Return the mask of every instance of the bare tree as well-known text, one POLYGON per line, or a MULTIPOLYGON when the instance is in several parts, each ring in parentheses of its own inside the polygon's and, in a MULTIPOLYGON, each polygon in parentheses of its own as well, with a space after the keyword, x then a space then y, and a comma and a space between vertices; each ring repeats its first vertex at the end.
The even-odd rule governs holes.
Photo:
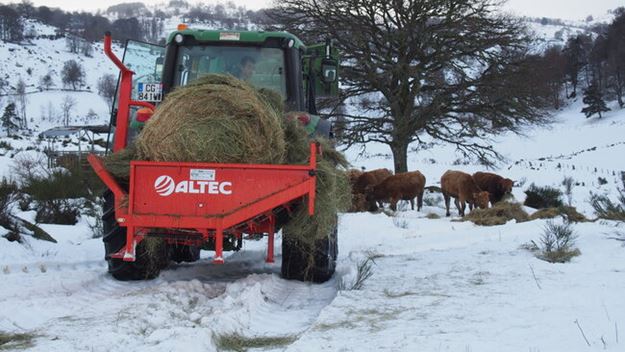
POLYGON ((40 89, 46 90, 50 90, 51 87, 54 86, 54 82, 52 78, 51 73, 48 73, 41 77, 39 81, 40 89))
POLYGON ((67 48, 70 53, 75 53, 75 54, 79 53, 80 48, 82 39, 76 35, 70 34, 69 33, 66 37, 66 44, 67 48))
POLYGON ((28 125, 26 115, 27 96, 26 95, 26 85, 21 76, 16 85, 15 89, 17 97, 17 101, 19 104, 18 110, 18 114, 20 118, 20 122, 19 127, 23 129, 28 128, 28 125))
POLYGON ((69 126, 71 121, 71 114, 76 104, 76 100, 72 97, 68 95, 66 95, 63 99, 61 103, 61 109, 63 118, 63 122, 64 126, 69 126))
POLYGON ((528 42, 521 22, 501 15, 497 12, 500 3, 496 0, 420 0, 398 1, 376 0, 283 0, 267 14, 277 28, 289 30, 309 41, 325 39, 328 35, 341 51, 342 59, 341 74, 344 87, 342 100, 352 104, 347 113, 348 123, 345 133, 349 143, 381 142, 389 146, 393 154, 396 173, 406 171, 408 146, 414 142, 418 148, 427 146, 431 140, 453 144, 467 156, 474 156, 486 163, 500 155, 493 149, 490 137, 502 131, 519 131, 522 124, 542 122, 540 107, 534 105, 535 92, 522 82, 528 68, 522 64, 525 59, 528 42))
POLYGON ((85 79, 85 75, 84 71, 82 67, 79 63, 74 60, 69 60, 64 64, 61 75, 62 75, 62 80, 64 85, 71 85, 73 90, 77 90, 77 86, 83 85, 85 79))
POLYGON ((113 102, 115 97, 116 89, 116 77, 112 74, 106 74, 99 78, 97 86, 98 93, 106 102, 109 108, 109 112, 111 111, 113 102))

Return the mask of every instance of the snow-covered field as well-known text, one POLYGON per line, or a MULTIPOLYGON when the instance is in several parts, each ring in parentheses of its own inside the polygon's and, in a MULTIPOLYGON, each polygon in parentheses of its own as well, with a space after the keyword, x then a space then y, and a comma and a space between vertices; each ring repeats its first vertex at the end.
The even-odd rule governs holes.
MULTIPOLYGON (((625 344, 625 300, 621 297, 625 287, 625 247, 613 237, 622 229, 614 221, 574 224, 580 255, 567 264, 551 264, 538 259, 522 245, 539 240, 546 222, 541 220, 485 228, 444 216, 440 195, 429 195, 431 203, 420 212, 403 210, 394 215, 362 213, 341 215, 339 234, 339 265, 334 279, 320 285, 286 281, 279 277, 279 243, 277 264, 264 264, 264 242, 246 242, 244 250, 230 256, 222 266, 212 265, 208 251, 198 263, 171 266, 155 280, 144 282, 115 282, 106 272, 101 241, 92 238, 85 218, 75 226, 41 225, 58 240, 58 244, 29 240, 26 246, 0 239, 0 331, 36 334, 29 351, 111 351, 115 350, 158 351, 216 350, 217 336, 284 337, 265 350, 312 351, 579 351, 596 350, 623 351, 625 344), (366 258, 374 258, 373 273, 360 290, 339 290, 354 281, 357 264, 366 258), (439 219, 425 218, 430 213, 441 215, 439 219)), ((573 190, 573 205, 590 217, 594 217, 588 202, 590 192, 613 194, 625 164, 623 160, 625 111, 615 109, 600 119, 584 119, 578 102, 556 115, 552 128, 529 130, 526 137, 502 136, 495 147, 508 158, 495 170, 524 184, 513 192, 518 201, 530 183, 560 187, 565 175, 580 183, 573 190), (600 185, 597 177, 607 178, 608 184, 600 185)), ((409 167, 423 171, 430 185, 436 185, 441 174, 448 169, 460 169, 471 172, 482 169, 480 165, 453 165, 459 156, 449 147, 442 146, 410 155, 409 167)), ((346 152, 355 167, 391 167, 386 148, 371 145, 364 156, 355 149, 346 152)))

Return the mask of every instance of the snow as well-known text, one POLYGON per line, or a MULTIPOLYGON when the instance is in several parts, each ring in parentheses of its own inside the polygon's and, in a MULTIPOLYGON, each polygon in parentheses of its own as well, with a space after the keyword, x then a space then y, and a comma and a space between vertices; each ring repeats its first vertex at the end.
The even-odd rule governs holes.
MULTIPOLYGON (((26 238, 24 245, 0 238, 0 331, 37 334, 29 351, 108 351, 112 350, 159 351, 216 350, 216 336, 235 333, 248 337, 295 337, 293 344, 270 347, 266 350, 309 351, 359 351, 378 350, 401 351, 622 351, 625 320, 624 280, 625 248, 617 238, 624 224, 604 220, 573 225, 581 255, 564 264, 549 264, 522 247, 533 241, 539 244, 546 220, 483 227, 460 221, 455 212, 447 219, 440 194, 428 194, 428 204, 419 212, 403 208, 392 217, 384 213, 340 214, 338 272, 325 284, 310 284, 280 279, 280 235, 276 244, 276 264, 265 264, 265 241, 245 241, 243 251, 227 254, 224 265, 212 265, 212 253, 204 252, 197 263, 172 265, 155 280, 141 282, 118 282, 106 273, 102 241, 92 236, 87 215, 74 226, 40 224, 57 240, 57 244, 26 238), (357 265, 367 258, 373 258, 373 273, 360 290, 338 289, 354 281, 357 265), (431 220, 429 214, 441 216, 431 220)), ((578 183, 573 189, 571 204, 590 218, 595 217, 588 202, 591 192, 614 196, 625 162, 620 156, 625 150, 625 111, 615 106, 602 119, 583 117, 580 101, 575 101, 554 115, 550 128, 528 128, 523 136, 509 134, 498 136, 493 146, 506 157, 493 170, 518 182, 512 193, 521 202, 529 184, 562 188, 561 182, 567 175, 578 183)), ((1 138, 14 149, 0 149, 0 175, 13 176, 12 162, 21 156, 39 157, 47 142, 37 141, 36 134, 57 124, 39 118, 42 106, 57 105, 67 93, 77 98, 76 123, 92 108, 106 121, 107 107, 96 92, 51 91, 30 93, 28 115, 34 117, 32 138, 19 139, 1 138)), ((440 185, 439 178, 447 168, 475 172, 485 167, 464 159, 451 146, 439 145, 430 149, 409 152, 409 170, 419 169, 427 178, 427 185, 440 185)), ((24 48, 0 43, 0 64, 4 73, 15 71, 15 61, 34 68, 33 77, 20 73, 31 88, 38 76, 70 57, 61 41, 36 43, 47 62, 41 69, 24 48)), ((370 144, 363 153, 356 146, 345 153, 355 167, 393 167, 389 149, 382 145, 370 144)), ((98 57, 98 48, 93 59, 83 58, 91 90, 100 74, 115 71, 98 57)), ((18 214, 32 221, 33 212, 18 214)))

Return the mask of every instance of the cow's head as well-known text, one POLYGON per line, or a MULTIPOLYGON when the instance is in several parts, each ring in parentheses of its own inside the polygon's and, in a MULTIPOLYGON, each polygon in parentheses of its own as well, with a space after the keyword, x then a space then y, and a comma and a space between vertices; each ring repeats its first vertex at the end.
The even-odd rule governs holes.
POLYGON ((473 194, 474 200, 476 206, 482 209, 486 209, 488 208, 489 200, 489 193, 486 191, 482 191, 473 194))
POLYGON ((500 187, 501 191, 505 194, 510 194, 514 183, 511 179, 505 178, 503 179, 502 179, 500 183, 500 187))

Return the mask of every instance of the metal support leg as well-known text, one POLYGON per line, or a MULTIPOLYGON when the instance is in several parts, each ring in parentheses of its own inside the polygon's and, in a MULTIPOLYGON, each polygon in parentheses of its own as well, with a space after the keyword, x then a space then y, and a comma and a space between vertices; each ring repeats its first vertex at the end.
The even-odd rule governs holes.
POLYGON ((275 216, 271 215, 269 217, 268 244, 268 248, 267 252, 266 263, 274 263, 274 246, 275 224, 275 216))
POLYGON ((123 261, 135 262, 135 250, 136 246, 135 237, 135 227, 131 226, 128 226, 126 232, 126 239, 125 252, 123 257, 123 261))
POLYGON ((221 228, 217 228, 215 234, 215 256, 213 260, 213 263, 218 264, 222 264, 224 263, 223 254, 223 229, 221 228))

